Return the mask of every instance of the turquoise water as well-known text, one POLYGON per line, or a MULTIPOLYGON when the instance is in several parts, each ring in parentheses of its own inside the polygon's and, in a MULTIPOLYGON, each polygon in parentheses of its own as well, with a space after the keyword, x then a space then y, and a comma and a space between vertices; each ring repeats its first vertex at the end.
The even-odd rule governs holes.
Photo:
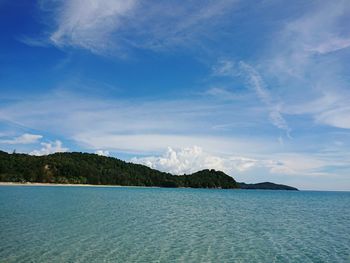
POLYGON ((0 186, 0 262, 304 262, 350 262, 350 192, 303 192, 244 190, 165 189, 147 188, 58 187, 28 186, 0 186))

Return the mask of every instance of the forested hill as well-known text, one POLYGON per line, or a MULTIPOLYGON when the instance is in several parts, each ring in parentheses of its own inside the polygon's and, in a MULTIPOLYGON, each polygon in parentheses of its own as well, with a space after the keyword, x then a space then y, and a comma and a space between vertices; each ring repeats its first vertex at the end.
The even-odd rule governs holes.
POLYGON ((143 165, 125 162, 116 158, 100 156, 95 154, 81 153, 76 152, 72 153, 57 153, 45 156, 33 156, 25 154, 9 154, 0 150, 0 181, 5 182, 24 182, 86 184, 107 185, 138 186, 180 187, 203 188, 239 188, 239 186, 233 178, 220 171, 210 170, 204 170, 188 175, 177 176, 155 170, 143 165))
POLYGON ((148 186, 171 187, 212 188, 220 188, 229 189, 233 188, 250 189, 293 190, 298 190, 290 186, 268 183, 270 182, 254 184, 237 183, 233 178, 220 171, 210 170, 204 170, 188 175, 174 175, 156 170, 143 165, 125 162, 116 158, 101 156, 94 154, 76 152, 70 153, 57 153, 45 156, 33 156, 25 154, 9 154, 0 150, 0 182, 25 182, 48 183, 73 184, 115 185, 130 186, 148 186))
POLYGON ((243 183, 239 183, 239 187, 242 189, 252 189, 269 190, 297 190, 299 189, 289 186, 280 184, 276 184, 269 182, 262 182, 264 183, 249 184, 243 183))

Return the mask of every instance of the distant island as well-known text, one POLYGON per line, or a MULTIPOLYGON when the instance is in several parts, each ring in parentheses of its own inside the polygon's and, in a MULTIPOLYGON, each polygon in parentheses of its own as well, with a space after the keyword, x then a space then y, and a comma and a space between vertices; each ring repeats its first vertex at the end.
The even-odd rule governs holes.
POLYGON ((240 188, 243 189, 253 189, 270 190, 298 190, 298 189, 293 187, 281 184, 276 184, 269 182, 261 182, 263 183, 250 184, 242 183, 238 183, 240 188))
POLYGON ((207 169, 187 175, 174 175, 156 170, 143 165, 126 162, 112 157, 107 157, 94 154, 76 152, 68 153, 56 153, 44 156, 36 156, 14 153, 10 154, 0 150, 0 182, 35 183, 78 184, 106 185, 171 187, 206 188, 239 189, 260 189, 283 190, 298 190, 295 188, 288 186, 270 183, 250 184, 238 183, 230 176, 221 171, 211 170, 207 169))

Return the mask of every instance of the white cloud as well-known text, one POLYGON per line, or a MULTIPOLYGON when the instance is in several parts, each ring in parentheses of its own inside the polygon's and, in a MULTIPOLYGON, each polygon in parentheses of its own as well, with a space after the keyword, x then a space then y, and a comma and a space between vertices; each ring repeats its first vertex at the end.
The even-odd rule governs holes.
MULTIPOLYGON (((214 75, 220 76, 224 76, 233 78, 244 74, 249 84, 255 92, 258 97, 261 101, 267 108, 269 112, 269 118, 272 124, 278 128, 286 131, 287 135, 289 136, 291 130, 287 122, 282 115, 281 110, 280 102, 274 98, 267 88, 265 83, 262 77, 257 70, 250 65, 242 61, 238 63, 233 63, 235 62, 225 59, 227 60, 219 60, 218 64, 212 68, 214 75)), ((239 97, 224 89, 214 88, 206 92, 210 95, 219 96, 225 97, 227 99, 236 99, 239 97)))
POLYGON ((334 127, 342 128, 346 129, 350 129, 350 108, 349 106, 345 106, 343 107, 338 107, 331 110, 322 112, 321 114, 316 117, 316 120, 322 123, 327 124, 334 127))
POLYGON ((0 143, 7 144, 30 144, 38 142, 39 140, 43 138, 43 136, 42 135, 38 135, 25 133, 25 134, 22 135, 14 138, 12 139, 8 139, 0 140, 0 143))
POLYGON ((69 150, 69 149, 62 146, 62 142, 58 140, 56 140, 56 141, 48 143, 41 143, 41 144, 43 147, 39 150, 35 150, 31 152, 30 151, 30 155, 34 155, 39 156, 46 155, 58 152, 65 152, 69 150))
POLYGON ((209 149, 212 152, 217 152, 222 154, 232 152, 234 148, 238 151, 247 153, 251 151, 256 151, 258 150, 262 152, 267 149, 266 145, 269 145, 268 149, 271 150, 279 144, 274 141, 262 141, 251 138, 251 140, 220 136, 197 135, 161 134, 147 134, 143 133, 139 134, 131 134, 101 133, 97 131, 92 133, 87 132, 75 135, 74 139, 85 147, 98 149, 105 148, 112 149, 115 151, 127 152, 137 154, 142 153, 146 154, 162 152, 166 147, 177 148, 186 148, 192 144, 197 145, 201 148, 209 149))
POLYGON ((235 93, 235 92, 228 89, 217 87, 212 87, 204 92, 203 94, 205 95, 209 95, 215 97, 216 97, 222 100, 228 100, 238 102, 248 97, 246 95, 235 93))
POLYGON ((50 45, 49 41, 45 38, 42 39, 38 38, 33 38, 25 36, 21 36, 23 37, 17 37, 17 40, 29 46, 36 47, 48 47, 50 45))
POLYGON ((76 94, 55 92, 44 96, 24 98, 11 104, 1 107, 0 117, 27 127, 31 127, 60 135, 73 140, 80 145, 94 150, 107 149, 111 151, 119 151, 151 153, 163 151, 167 146, 184 148, 190 145, 197 145, 213 152, 229 152, 233 149, 238 152, 242 151, 246 152, 251 149, 264 151, 267 149, 271 150, 278 145, 276 141, 268 138, 251 138, 247 139, 244 135, 240 136, 225 136, 216 128, 223 123, 234 123, 235 129, 250 124, 252 128, 256 127, 256 114, 246 110, 242 112, 239 104, 233 104, 221 105, 220 101, 207 101, 202 97, 185 100, 159 100, 135 101, 117 100, 113 101, 81 96, 76 94), (66 105, 60 108, 49 107, 53 105, 66 105), (91 130, 91 123, 95 125, 91 130), (56 122, 49 121, 54 118, 56 122))
POLYGON ((110 155, 109 151, 105 150, 99 150, 95 151, 95 154, 102 156, 109 156, 110 155))
MULTIPOLYGON (((347 19, 350 12, 350 6, 347 1, 338 0, 326 3, 321 3, 315 7, 306 14, 287 24, 284 30, 283 35, 291 40, 290 44, 285 47, 294 49, 293 52, 304 53, 308 53, 307 56, 313 55, 314 52, 322 55, 347 48, 350 46, 349 30, 343 29, 343 23, 347 23, 346 19, 347 19)), ((306 56, 305 59, 309 59, 306 56)))
MULTIPOLYGON (((241 104, 228 103, 223 106, 216 104, 215 100, 205 101, 149 101, 145 102, 111 101, 85 97, 70 93, 50 93, 45 96, 24 98, 20 101, 2 106, 0 113, 0 118, 18 123, 22 126, 31 127, 51 133, 59 134, 73 141, 82 148, 91 149, 98 151, 102 149, 136 155, 143 154, 154 158, 136 158, 136 161, 144 163, 150 166, 174 172, 189 172, 195 169, 213 168, 224 171, 238 180, 256 182, 263 180, 276 181, 278 175, 281 183, 287 183, 288 178, 301 178, 298 185, 303 185, 303 178, 310 176, 321 176, 331 178, 337 174, 328 174, 328 166, 338 170, 346 182, 349 160, 348 151, 349 139, 346 132, 337 136, 333 134, 324 136, 318 133, 303 139, 299 137, 292 140, 287 140, 281 144, 275 138, 265 137, 260 131, 257 135, 253 134, 260 126, 261 116, 254 113, 252 117, 245 116, 250 109, 241 109, 241 104), (314 156, 310 159, 310 154, 301 155, 298 151, 307 149, 314 153, 321 151, 336 139, 341 140, 344 144, 335 149, 338 155, 322 157, 314 156), (210 129, 216 123, 231 121, 235 124, 229 133, 210 129), (251 119, 254 125, 246 130, 249 134, 241 134, 241 126, 235 126, 243 119, 245 125, 251 119), (174 159, 173 154, 161 154, 168 145, 176 154, 174 159), (50 107, 50 105, 66 105, 61 108, 50 107), (94 130, 91 129, 91 123, 94 123, 94 130), (197 145, 197 149, 188 145, 197 145), (288 152, 296 152, 287 156, 288 152), (181 169, 177 170, 177 164, 181 169), (54 118, 55 122, 50 121, 54 118)), ((68 150, 59 143, 44 143, 41 148, 30 153, 39 155, 68 150)), ((28 152, 25 148, 18 150, 28 152)))
POLYGON ((58 28, 52 34, 50 37, 54 44, 61 46, 74 46, 84 48, 96 52, 112 45, 111 40, 111 34, 119 28, 123 22, 122 21, 135 6, 137 1, 133 0, 102 0, 98 1, 90 0, 73 0, 71 1, 62 1, 61 7, 58 9, 57 18, 58 28))
MULTIPOLYGON (((249 116, 250 108, 241 108, 243 103, 225 103, 215 100, 191 100, 126 101, 116 100, 112 101, 57 91, 36 97, 24 97, 14 102, 1 106, 0 118, 12 121, 26 127, 44 130, 49 133, 58 134, 73 141, 82 148, 88 149, 113 151, 136 155, 140 154, 154 156, 151 160, 142 159, 143 163, 147 161, 159 169, 166 169, 179 172, 191 171, 192 165, 185 161, 186 152, 195 152, 199 157, 193 160, 195 168, 212 168, 221 170, 244 182, 249 175, 249 181, 254 182, 265 180, 276 181, 275 176, 281 175, 279 182, 284 183, 289 177, 326 175, 328 168, 341 160, 350 160, 349 157, 344 157, 347 151, 348 140, 343 136, 312 134, 311 138, 287 140, 282 145, 274 138, 264 136, 260 131, 262 115, 255 112, 249 116), (304 150, 310 147, 310 152, 320 152, 327 144, 327 140, 333 141, 340 138, 345 144, 342 149, 337 149, 339 156, 331 157, 324 159, 315 157, 316 161, 308 159, 308 154, 304 154, 306 162, 314 163, 314 167, 300 167, 301 161, 294 156, 282 157, 283 153, 304 150), (230 122, 235 124, 229 132, 210 128, 217 124, 230 122), (169 145, 176 153, 176 158, 165 157, 161 154, 169 145), (193 151, 183 151, 191 145, 196 145, 202 149, 202 153, 193 151), (240 121, 245 125, 250 121, 254 124, 242 132, 240 121), (174 160, 180 163, 181 170, 176 170, 176 165, 171 166, 174 160), (52 105, 66 105, 60 108, 50 107, 52 105), (160 157, 169 161, 161 163, 160 157), (91 130, 91 123, 95 125, 91 130), (322 163, 315 162, 320 159, 322 163), (179 157, 177 153, 182 151, 179 157)), ((58 150, 52 150, 56 144, 52 143, 30 153, 34 154, 48 154, 58 150)), ((345 179, 347 166, 343 165, 343 170, 338 169, 345 179)), ((20 151, 28 151, 25 149, 16 149, 20 151)), ((331 98, 328 103, 332 105, 331 98)), ((315 107, 310 106, 310 110, 315 107)))
POLYGON ((296 114, 304 114, 311 118, 318 124, 323 124, 340 128, 350 128, 348 113, 348 103, 350 99, 350 94, 348 88, 348 81, 346 77, 349 59, 347 52, 340 52, 350 47, 350 31, 342 25, 347 24, 350 13, 350 6, 347 1, 333 1, 327 3, 321 2, 310 6, 309 10, 294 20, 287 22, 278 33, 271 37, 272 41, 269 46, 268 50, 264 52, 260 62, 263 75, 274 81, 274 85, 281 88, 276 89, 284 103, 280 105, 279 113, 296 114))
POLYGON ((137 158, 132 158, 131 162, 143 164, 152 168, 175 174, 188 174, 205 169, 214 169, 223 171, 231 175, 235 172, 242 172, 254 167, 257 163, 256 160, 249 158, 233 156, 225 157, 213 155, 206 152, 200 147, 196 146, 183 148, 178 150, 168 147, 167 151, 161 156, 153 156, 137 158))
POLYGON ((220 59, 217 63, 217 64, 212 67, 213 75, 222 76, 226 76, 231 77, 237 75, 239 75, 238 67, 234 61, 226 59, 220 59))
POLYGON ((288 125, 286 121, 283 117, 280 110, 280 102, 273 100, 272 96, 266 87, 266 85, 261 76, 253 67, 244 62, 240 62, 241 68, 245 71, 248 76, 249 81, 250 85, 254 88, 257 94, 260 99, 268 108, 269 112, 269 116, 272 123, 274 125, 280 129, 285 130, 288 136, 291 130, 288 125))
MULTIPOLYGON (((334 174, 325 171, 328 166, 339 167, 347 167, 347 161, 340 162, 324 156, 296 153, 280 154, 275 156, 271 155, 271 160, 261 156, 250 157, 221 154, 212 154, 203 150, 203 148, 196 146, 191 147, 177 148, 168 147, 165 153, 161 155, 141 157, 135 157, 131 159, 131 162, 142 164, 151 168, 175 174, 188 174, 205 169, 213 169, 220 170, 234 177, 243 179, 245 174, 252 172, 262 171, 262 169, 268 170, 271 174, 297 176, 309 176, 313 177, 326 176, 334 176, 334 174)), ((258 181, 259 176, 256 176, 258 181)))
POLYGON ((326 54, 332 52, 341 50, 350 47, 350 40, 348 37, 347 39, 343 38, 335 37, 336 38, 331 38, 324 42, 314 46, 314 47, 309 48, 309 51, 314 52, 316 52, 322 54, 326 54))
POLYGON ((283 107, 283 111, 289 114, 296 115, 300 115, 304 114, 309 115, 314 119, 315 123, 345 129, 350 129, 350 109, 349 105, 350 95, 348 92, 344 91, 340 94, 335 90, 333 91, 331 90, 322 92, 318 97, 307 102, 297 103, 291 104, 283 107))
POLYGON ((170 46, 188 45, 191 41, 192 45, 196 42, 196 38, 205 36, 204 32, 211 31, 216 34, 223 30, 218 31, 210 30, 218 24, 222 25, 227 20, 219 19, 230 12, 238 0, 206 0, 186 1, 181 3, 165 1, 131 0, 81 0, 63 1, 43 0, 43 10, 53 11, 56 24, 56 28, 50 36, 51 41, 58 46, 72 46, 87 49, 95 53, 103 53, 107 51, 119 52, 119 57, 129 47, 137 47, 160 50, 170 46))
MULTIPOLYGON (((270 56, 267 60, 272 65, 272 69, 277 76, 282 73, 295 77, 305 79, 310 72, 318 69, 322 57, 315 57, 315 53, 321 55, 325 55, 331 52, 343 49, 348 47, 350 38, 348 30, 342 30, 344 21, 349 16, 350 10, 350 5, 345 1, 334 1, 326 3, 321 2, 317 5, 312 6, 310 10, 296 19, 285 24, 281 31, 274 36, 270 46, 271 49, 267 55, 270 56)), ((326 72, 325 68, 321 68, 326 72)))
POLYGON ((334 166, 341 167, 346 164, 332 159, 324 158, 324 157, 311 154, 289 153, 287 154, 281 154, 274 159, 266 160, 262 161, 262 165, 269 169, 271 173, 276 174, 290 175, 299 176, 328 176, 333 174, 326 172, 328 166, 334 166))

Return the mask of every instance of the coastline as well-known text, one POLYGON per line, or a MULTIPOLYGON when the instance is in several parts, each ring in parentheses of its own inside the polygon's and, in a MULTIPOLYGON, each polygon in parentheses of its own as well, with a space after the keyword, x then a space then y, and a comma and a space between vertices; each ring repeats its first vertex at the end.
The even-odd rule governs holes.
POLYGON ((45 186, 56 187, 54 186, 62 187, 66 186, 73 187, 102 187, 125 188, 159 188, 161 187, 153 186, 132 186, 112 185, 103 185, 83 184, 66 184, 46 183, 35 183, 27 182, 29 183, 11 182, 0 182, 0 186, 45 186))
MULTIPOLYGON (((79 184, 70 184, 48 183, 44 183, 24 182, 26 183, 20 182, 0 182, 0 187, 3 186, 33 186, 46 187, 44 186, 53 187, 90 187, 111 188, 169 188, 170 187, 151 186, 135 186, 115 185, 111 185, 79 184)), ((231 188, 229 189, 224 189, 227 190, 246 190, 250 191, 255 190, 269 190, 276 191, 280 190, 284 191, 288 191, 289 190, 281 189, 255 189, 235 188, 231 188)), ((177 189, 213 189, 220 190, 223 188, 202 188, 182 187, 175 187, 177 189)), ((300 191, 299 189, 296 191, 300 191)))

